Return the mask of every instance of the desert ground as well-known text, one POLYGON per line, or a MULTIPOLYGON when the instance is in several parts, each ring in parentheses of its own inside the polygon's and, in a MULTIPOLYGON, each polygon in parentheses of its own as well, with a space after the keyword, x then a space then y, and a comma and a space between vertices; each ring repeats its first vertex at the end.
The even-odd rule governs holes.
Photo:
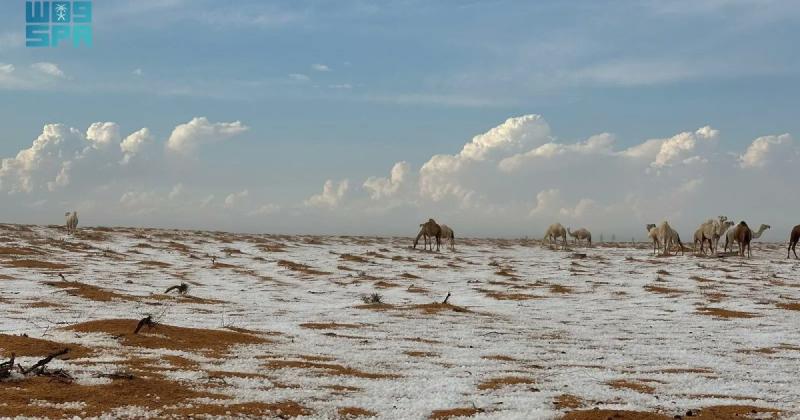
POLYGON ((0 417, 209 417, 442 419, 455 417, 529 419, 795 418, 800 415, 800 296, 799 261, 785 259, 785 244, 755 242, 752 259, 687 255, 654 258, 650 243, 604 244, 560 250, 529 240, 458 239, 456 251, 429 252, 410 248, 413 238, 266 235, 130 228, 81 228, 73 236, 56 226, 0 225, 0 362, 8 362, 0 373, 0 417))

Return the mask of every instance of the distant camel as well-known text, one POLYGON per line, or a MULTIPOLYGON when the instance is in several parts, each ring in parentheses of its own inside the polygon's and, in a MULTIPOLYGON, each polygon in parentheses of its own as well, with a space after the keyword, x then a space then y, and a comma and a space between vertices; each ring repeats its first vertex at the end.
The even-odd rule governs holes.
POLYGON ((567 234, 575 239, 575 242, 578 243, 582 240, 586 240, 588 245, 591 246, 591 233, 587 229, 583 228, 576 229, 575 231, 571 231, 570 228, 567 228, 567 234))
POLYGON ((655 224, 647 224, 646 229, 648 233, 648 237, 652 239, 653 243, 653 255, 657 254, 660 244, 658 238, 657 230, 655 224))
MULTIPOLYGON (((703 245, 705 241, 709 241, 710 250, 712 254, 716 254, 719 240, 724 232, 729 226, 734 223, 727 221, 727 217, 723 216, 719 216, 717 220, 710 219, 703 223, 698 230, 700 233, 700 248, 703 253, 703 245)), ((697 241, 697 230, 695 233, 695 244, 697 241)))
POLYGON ((421 228, 414 242, 414 248, 416 248, 418 241, 420 237, 424 237, 425 245, 425 249, 427 249, 429 237, 430 239, 430 250, 433 251, 433 238, 436 238, 437 251, 439 251, 440 247, 442 232, 441 228, 433 219, 429 219, 429 221, 420 225, 421 228))
POLYGON ((738 255, 744 257, 745 255, 745 248, 747 251, 747 258, 751 257, 750 243, 753 237, 753 233, 745 222, 741 221, 734 230, 734 240, 738 243, 739 247, 738 255))
POLYGON ((680 246, 682 254, 684 253, 684 249, 679 236, 677 232, 669 226, 668 222, 663 221, 660 226, 656 228, 656 233, 658 240, 664 248, 663 256, 669 256, 669 251, 672 245, 676 243, 680 246))
MULTIPOLYGON (((730 251, 734 250, 733 249, 733 245, 736 241, 735 240, 734 233, 735 229, 728 229, 726 236, 726 242, 724 248, 727 253, 730 246, 730 251)), ((766 224, 761 224, 757 232, 751 232, 752 236, 752 239, 759 239, 766 230, 771 228, 771 226, 766 224)))
POLYGON ((562 238, 563 242, 563 246, 566 250, 567 244, 566 231, 560 223, 556 223, 549 226, 545 234, 543 241, 549 239, 551 244, 557 244, 557 239, 562 238))
POLYGON ((791 232, 790 237, 789 246, 787 250, 787 258, 789 258, 789 249, 793 252, 796 259, 798 258, 797 254, 795 249, 797 244, 800 239, 800 225, 795 225, 791 232))
POLYGON ((709 241, 709 248, 712 248, 711 241, 705 238, 703 234, 703 227, 702 225, 695 231, 693 240, 694 242, 693 248, 693 252, 697 252, 697 245, 699 241, 700 247, 700 252, 705 254, 705 250, 704 250, 703 246, 706 241, 709 241))
POLYGON ((446 225, 440 225, 441 233, 441 237, 449 242, 449 247, 451 251, 455 251, 455 245, 454 232, 451 228, 446 225))
POLYGON ((71 212, 73 213, 67 212, 65 214, 66 218, 65 225, 68 233, 73 233, 76 231, 78 223, 78 216, 76 211, 71 212))

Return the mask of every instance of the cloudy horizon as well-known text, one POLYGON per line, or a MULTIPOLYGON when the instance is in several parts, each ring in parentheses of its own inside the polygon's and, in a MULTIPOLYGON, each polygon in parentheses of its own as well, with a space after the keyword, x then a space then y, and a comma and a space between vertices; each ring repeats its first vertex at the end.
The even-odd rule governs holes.
POLYGON ((19 34, 23 1, 0 16, 0 223, 61 224, 65 210, 78 210, 82 225, 150 226, 254 232, 381 235, 414 235, 418 223, 432 217, 455 228, 457 236, 540 237, 551 222, 586 228, 608 240, 644 239, 644 224, 668 220, 688 243, 700 222, 718 215, 772 227, 763 240, 785 241, 800 203, 793 170, 800 159, 798 107, 800 61, 793 51, 800 6, 788 2, 732 0, 661 2, 587 2, 567 7, 559 2, 523 3, 501 0, 489 2, 342 2, 337 8, 321 2, 242 2, 235 8, 208 1, 110 1, 95 5, 93 49, 30 49, 19 34))

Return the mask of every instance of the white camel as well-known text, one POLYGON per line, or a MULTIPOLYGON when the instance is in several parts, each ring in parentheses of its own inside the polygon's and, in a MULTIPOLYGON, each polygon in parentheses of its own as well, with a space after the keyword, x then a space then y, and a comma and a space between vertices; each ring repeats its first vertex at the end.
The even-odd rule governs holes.
POLYGON ((716 254, 717 253, 718 243, 721 237, 728 228, 733 225, 733 222, 728 221, 726 216, 719 216, 717 220, 709 219, 701 225, 695 233, 694 241, 695 243, 700 242, 700 251, 704 253, 703 244, 708 240, 711 253, 716 254))
POLYGON ((70 212, 65 213, 66 218, 65 225, 68 233, 73 233, 77 230, 78 220, 78 215, 76 211, 70 212))
POLYGON ((451 251, 455 251, 455 243, 454 232, 449 226, 442 224, 440 226, 442 239, 449 241, 449 247, 451 251))
POLYGON ((660 224, 656 229, 656 235, 664 250, 663 255, 665 256, 669 256, 669 250, 671 249, 672 245, 676 243, 680 246, 683 255, 684 249, 677 231, 671 228, 671 226, 665 221, 660 224))
POLYGON ((648 233, 648 237, 653 241, 653 255, 657 254, 658 250, 660 247, 660 243, 658 237, 658 230, 655 224, 647 224, 646 229, 648 233))
MULTIPOLYGON (((725 252, 733 251, 733 246, 735 242, 735 229, 729 229, 725 235, 726 241, 724 247, 725 252)), ((765 231, 771 228, 771 226, 766 224, 761 224, 758 231, 754 232, 753 233, 751 229, 751 235, 752 239, 756 239, 760 238, 765 231)))
POLYGON ((574 242, 579 244, 581 240, 586 240, 588 245, 591 246, 592 238, 590 231, 584 228, 580 228, 575 230, 576 231, 571 231, 570 228, 567 228, 567 234, 574 238, 574 242))
POLYGON ((562 237, 563 243, 563 248, 566 249, 567 247, 566 231, 563 226, 559 223, 555 223, 550 225, 545 233, 543 241, 549 239, 551 244, 557 244, 557 239, 562 237))

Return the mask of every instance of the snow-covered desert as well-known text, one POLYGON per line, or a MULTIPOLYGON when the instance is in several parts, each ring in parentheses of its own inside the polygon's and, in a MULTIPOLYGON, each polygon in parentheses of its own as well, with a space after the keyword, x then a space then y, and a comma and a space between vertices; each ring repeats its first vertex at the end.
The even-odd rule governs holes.
POLYGON ((530 240, 457 239, 455 251, 430 252, 411 248, 413 238, 271 235, 128 228, 84 228, 69 236, 62 227, 0 225, 0 362, 8 362, 0 387, 0 417, 222 417, 439 419, 456 417, 537 419, 638 418, 790 418, 800 415, 800 296, 799 261, 786 259, 785 244, 755 242, 752 258, 685 255, 654 257, 651 244, 612 243, 561 250, 530 240), (35 369, 40 359, 67 351, 35 369))

